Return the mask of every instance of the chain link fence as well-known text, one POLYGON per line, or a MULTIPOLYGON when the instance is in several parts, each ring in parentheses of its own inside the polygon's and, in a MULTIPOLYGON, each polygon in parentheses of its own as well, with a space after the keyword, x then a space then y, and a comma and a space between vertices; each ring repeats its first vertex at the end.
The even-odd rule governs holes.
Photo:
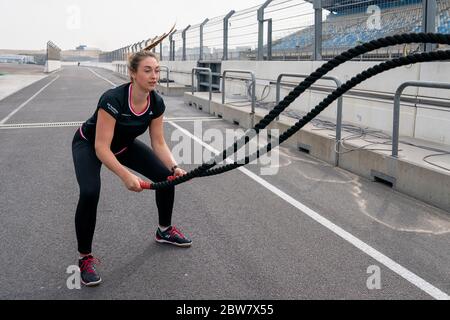
MULTIPOLYGON (((212 18, 206 18, 201 22, 178 29, 159 46, 153 50, 159 54, 162 60, 218 61, 223 60, 327 60, 357 45, 374 39, 402 33, 427 31, 431 32, 450 33, 449 13, 450 9, 450 0, 324 0, 320 1, 308 0, 269 0, 261 4, 241 11, 231 11, 224 15, 212 18)), ((413 52, 427 50, 422 43, 388 48, 371 53, 360 58, 364 60, 381 60, 401 56, 413 52)), ((100 61, 109 62, 116 60, 125 60, 128 55, 143 48, 145 41, 110 52, 101 54, 100 61)))
POLYGON ((55 44, 51 41, 48 41, 47 43, 47 47, 46 52, 47 50, 47 55, 46 60, 50 60, 59 61, 61 60, 61 49, 55 44))
POLYGON ((235 13, 231 16, 228 22, 229 34, 228 47, 228 59, 233 60, 255 60, 255 51, 258 45, 258 31, 257 10, 259 6, 255 6, 235 13))
POLYGON ((221 60, 223 57, 223 22, 224 16, 215 17, 209 20, 203 28, 203 55, 201 60, 221 60))

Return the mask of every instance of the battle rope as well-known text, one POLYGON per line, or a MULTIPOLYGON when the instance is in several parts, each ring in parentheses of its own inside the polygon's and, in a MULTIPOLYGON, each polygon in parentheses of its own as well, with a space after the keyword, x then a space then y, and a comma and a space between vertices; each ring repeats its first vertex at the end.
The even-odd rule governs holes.
MULTIPOLYGON (((427 43, 450 44, 450 35, 445 34, 423 33, 412 33, 392 36, 371 41, 358 46, 343 53, 329 61, 315 71, 295 88, 272 110, 252 129, 248 131, 256 135, 278 116, 286 108, 315 82, 330 71, 341 64, 354 58, 362 54, 385 47, 402 44, 413 43, 427 43)), ((337 89, 295 125, 282 134, 279 141, 284 141, 316 116, 327 106, 341 95, 351 88, 349 82, 353 80, 357 81, 355 85, 374 75, 399 66, 425 61, 444 60, 449 59, 447 50, 435 52, 425 53, 394 59, 381 64, 363 72, 359 75, 337 89), (332 102, 327 103, 330 98, 332 102)), ((243 164, 238 165, 236 163, 224 166, 215 170, 209 170, 214 166, 228 157, 233 153, 237 151, 238 147, 242 147, 249 142, 252 137, 246 134, 219 155, 183 176, 176 179, 172 178, 167 181, 155 183, 143 183, 142 187, 148 189, 157 190, 180 184, 196 177, 211 175, 221 173, 235 168, 243 164)), ((268 151, 273 147, 269 143, 268 148, 262 148, 268 151)), ((252 157, 247 157, 250 162, 252 157)), ((261 155, 257 152, 256 157, 261 155)))

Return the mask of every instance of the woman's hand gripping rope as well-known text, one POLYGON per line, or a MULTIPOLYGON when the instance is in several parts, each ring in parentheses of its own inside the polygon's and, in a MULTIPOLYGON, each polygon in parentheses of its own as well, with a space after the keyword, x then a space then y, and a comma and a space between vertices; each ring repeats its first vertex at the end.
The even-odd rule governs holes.
MULTIPOLYGON (((172 181, 179 177, 181 177, 187 174, 186 171, 180 168, 176 168, 171 176, 170 176, 166 179, 171 182, 172 181)), ((141 179, 140 184, 141 188, 147 190, 151 190, 152 188, 152 183, 147 181, 142 181, 141 179)))

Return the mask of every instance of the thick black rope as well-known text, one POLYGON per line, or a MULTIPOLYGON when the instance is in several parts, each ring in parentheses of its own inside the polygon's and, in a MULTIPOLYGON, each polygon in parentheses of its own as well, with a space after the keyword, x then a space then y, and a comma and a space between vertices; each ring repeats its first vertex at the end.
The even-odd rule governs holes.
MULTIPOLYGON (((309 76, 295 88, 250 131, 255 135, 261 130, 265 128, 271 122, 293 102, 297 98, 313 84, 323 76, 341 64, 354 58, 362 54, 385 47, 396 45, 411 43, 427 43, 450 44, 450 35, 446 34, 422 33, 412 33, 392 36, 371 41, 358 46, 343 53, 329 61, 319 68, 309 76)), ((242 147, 249 142, 252 137, 246 134, 231 146, 224 150, 221 154, 191 171, 185 175, 174 180, 161 182, 152 184, 151 189, 155 190, 165 188, 183 183, 196 177, 202 176, 218 163, 224 160, 238 150, 238 146, 242 147)))
POLYGON ((330 94, 320 103, 294 125, 279 136, 275 145, 271 142, 261 149, 245 158, 244 161, 240 161, 225 165, 221 167, 208 170, 201 174, 202 177, 220 174, 237 168, 253 161, 288 139, 324 110, 328 106, 349 90, 364 81, 383 72, 402 66, 423 62, 427 62, 441 60, 450 60, 450 50, 440 51, 416 54, 387 61, 368 69, 354 77, 336 89, 330 94))

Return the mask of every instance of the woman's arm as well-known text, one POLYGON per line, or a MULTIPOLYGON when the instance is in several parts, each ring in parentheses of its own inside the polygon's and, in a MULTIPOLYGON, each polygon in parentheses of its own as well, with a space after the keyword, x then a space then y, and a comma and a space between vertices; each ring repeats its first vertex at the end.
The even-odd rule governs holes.
MULTIPOLYGON (((156 119, 152 120, 152 121, 149 127, 149 131, 152 149, 158 157, 169 170, 172 170, 173 167, 177 165, 177 164, 169 148, 166 143, 164 138, 163 123, 163 115, 162 115, 156 119)), ((175 176, 181 176, 187 174, 182 168, 178 168, 173 172, 175 176)))
POLYGON ((104 110, 100 109, 99 108, 96 128, 95 149, 96 154, 100 161, 114 173, 119 176, 129 190, 138 192, 143 191, 139 184, 140 179, 123 166, 117 159, 110 149, 110 148, 114 133, 114 129, 116 120, 104 110))
POLYGON ((169 148, 166 143, 164 138, 163 123, 163 115, 160 116, 152 121, 149 127, 149 131, 152 149, 158 157, 169 170, 177 164, 169 148))

